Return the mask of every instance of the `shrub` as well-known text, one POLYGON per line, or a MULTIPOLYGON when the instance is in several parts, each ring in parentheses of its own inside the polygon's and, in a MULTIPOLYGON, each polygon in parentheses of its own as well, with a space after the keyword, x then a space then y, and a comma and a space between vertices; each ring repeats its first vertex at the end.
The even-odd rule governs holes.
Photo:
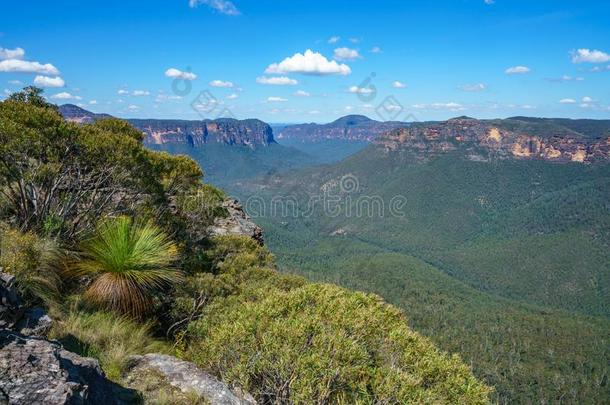
POLYGON ((82 275, 90 275, 94 278, 84 294, 85 299, 95 305, 135 317, 141 317, 150 309, 153 293, 181 279, 181 274, 171 266, 177 257, 177 249, 174 243, 157 227, 151 222, 135 222, 129 217, 121 217, 114 219, 108 219, 101 222, 93 236, 82 244, 83 259, 76 264, 76 273, 82 275))
POLYGON ((193 340, 187 346, 186 356, 229 382, 243 387, 263 403, 487 403, 490 389, 475 379, 470 369, 456 356, 449 356, 438 351, 428 340, 408 328, 403 314, 374 295, 347 291, 331 285, 309 284, 287 290, 271 288, 267 285, 254 291, 250 290, 237 299, 233 296, 218 300, 207 308, 204 317, 190 325, 189 333, 193 340))
POLYGON ((24 233, 4 225, 0 225, 0 266, 4 271, 14 275, 18 290, 25 300, 33 302, 41 301, 47 304, 53 303, 57 298, 61 280, 59 275, 58 266, 60 259, 60 250, 54 241, 39 237, 30 232, 24 233))

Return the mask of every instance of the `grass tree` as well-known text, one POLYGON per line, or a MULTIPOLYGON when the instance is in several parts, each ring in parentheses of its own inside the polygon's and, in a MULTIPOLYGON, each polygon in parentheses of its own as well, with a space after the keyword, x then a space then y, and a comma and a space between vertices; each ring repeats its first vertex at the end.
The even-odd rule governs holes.
POLYGON ((182 274, 172 265, 177 256, 177 247, 153 222, 143 222, 135 221, 128 217, 119 217, 102 221, 98 226, 93 236, 82 244, 83 259, 77 263, 77 270, 79 274, 92 276, 92 280, 84 294, 84 298, 93 305, 138 318, 143 316, 150 308, 152 297, 155 292, 180 280, 182 274))

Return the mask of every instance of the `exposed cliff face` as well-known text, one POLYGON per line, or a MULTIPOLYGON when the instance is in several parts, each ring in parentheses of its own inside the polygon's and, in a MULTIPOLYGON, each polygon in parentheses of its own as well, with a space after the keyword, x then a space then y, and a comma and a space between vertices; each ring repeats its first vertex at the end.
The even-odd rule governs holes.
MULTIPOLYGON (((269 125, 257 119, 240 120, 223 118, 215 120, 173 120, 151 119, 127 119, 127 121, 145 134, 144 142, 148 144, 155 144, 159 145, 173 143, 188 144, 194 146, 199 146, 209 143, 217 143, 231 145, 241 145, 253 148, 264 146, 274 143, 273 131, 269 125)), ((60 105, 60 113, 69 121, 81 123, 91 123, 99 119, 112 117, 106 114, 96 114, 71 104, 60 105)))
POLYGON ((553 130, 547 127, 543 129, 536 127, 520 128, 511 121, 507 120, 484 121, 466 118, 459 118, 440 123, 420 124, 391 131, 378 138, 375 143, 388 151, 397 150, 412 150, 422 159, 432 155, 459 149, 467 151, 471 159, 504 158, 538 159, 561 162, 576 162, 585 163, 602 160, 610 160, 610 137, 602 138, 587 137, 566 128, 553 130))
POLYGON ((371 142, 379 135, 396 128, 404 127, 408 124, 399 122, 384 122, 376 121, 360 115, 349 115, 341 118, 329 124, 311 124, 290 125, 285 127, 280 130, 277 139, 296 140, 304 143, 317 142, 328 140, 362 141, 371 142))

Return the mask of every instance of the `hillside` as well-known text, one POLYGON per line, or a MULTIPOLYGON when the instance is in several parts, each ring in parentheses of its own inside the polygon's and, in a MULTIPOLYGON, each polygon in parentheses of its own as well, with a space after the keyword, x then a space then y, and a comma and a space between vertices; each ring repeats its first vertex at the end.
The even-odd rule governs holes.
POLYGON ((407 126, 408 124, 400 122, 380 122, 361 115, 347 115, 327 124, 316 124, 314 123, 284 126, 277 132, 277 139, 303 143, 314 143, 329 140, 342 140, 352 142, 370 142, 377 136, 392 129, 407 126))
POLYGON ((496 387, 500 402, 602 401, 608 397, 608 340, 610 336, 610 248, 610 171, 604 146, 607 139, 579 135, 563 126, 564 138, 547 131, 534 135, 513 127, 525 121, 478 121, 462 118, 443 123, 424 123, 379 136, 373 145, 337 164, 262 179, 232 188, 248 205, 257 222, 267 230, 267 240, 284 271, 377 293, 411 313, 411 324, 446 350, 459 353, 472 365, 477 375, 496 387), (400 215, 390 215, 389 203, 397 196, 401 197, 400 215), (527 137, 529 155, 517 153, 522 137, 527 137), (544 153, 552 146, 561 153, 554 158, 544 153), (488 140, 493 128, 497 128, 500 140, 488 140), (583 159, 571 159, 575 150, 584 150, 583 159))

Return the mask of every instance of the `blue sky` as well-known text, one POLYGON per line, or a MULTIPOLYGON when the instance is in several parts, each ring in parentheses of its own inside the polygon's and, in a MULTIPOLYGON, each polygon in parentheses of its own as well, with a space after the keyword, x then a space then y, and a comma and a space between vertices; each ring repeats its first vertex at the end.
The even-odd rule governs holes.
POLYGON ((46 95, 56 103, 74 103, 96 112, 105 112, 122 117, 180 118, 255 117, 270 122, 326 122, 351 113, 364 114, 376 119, 417 120, 444 119, 459 115, 487 118, 520 115, 536 116, 610 118, 610 1, 526 0, 362 1, 332 0, 216 0, 82 1, 4 2, 0 16, 0 89, 6 94, 33 83, 44 86, 46 95))

